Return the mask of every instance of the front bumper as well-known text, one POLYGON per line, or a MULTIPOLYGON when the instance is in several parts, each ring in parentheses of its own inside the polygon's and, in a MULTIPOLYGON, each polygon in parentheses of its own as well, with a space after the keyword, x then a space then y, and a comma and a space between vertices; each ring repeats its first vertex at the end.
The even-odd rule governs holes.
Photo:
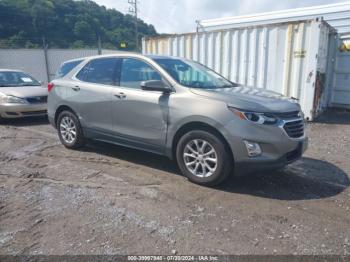
POLYGON ((3 118, 19 118, 26 117, 39 116, 43 116, 47 114, 47 103, 33 104, 17 104, 10 103, 6 104, 0 104, 0 117, 3 118))
POLYGON ((295 149, 291 151, 276 159, 265 159, 260 157, 256 158, 252 158, 249 160, 236 163, 235 169, 237 175, 242 175, 252 173, 257 171, 266 170, 274 170, 285 167, 285 166, 294 162, 300 159, 308 147, 308 137, 301 141, 297 144, 295 149))
POLYGON ((308 148, 308 139, 306 135, 299 138, 291 138, 281 126, 275 126, 261 125, 245 121, 238 120, 230 122, 225 128, 228 142, 231 148, 234 157, 235 167, 235 172, 237 175, 241 175, 267 169, 279 169, 301 158, 303 154, 308 148), (262 151, 262 154, 256 157, 249 157, 244 141, 245 140, 258 143, 262 151))

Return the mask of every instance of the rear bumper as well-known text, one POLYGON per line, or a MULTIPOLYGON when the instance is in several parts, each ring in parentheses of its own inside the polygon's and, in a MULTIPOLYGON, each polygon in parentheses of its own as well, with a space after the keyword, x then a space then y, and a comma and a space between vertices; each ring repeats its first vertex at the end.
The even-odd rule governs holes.
POLYGON ((53 117, 49 115, 48 114, 48 119, 50 124, 56 129, 56 124, 54 118, 55 117, 53 117))
POLYGON ((39 116, 43 116, 47 115, 47 106, 46 102, 41 104, 0 104, 0 117, 3 118, 19 118, 26 117, 39 116))

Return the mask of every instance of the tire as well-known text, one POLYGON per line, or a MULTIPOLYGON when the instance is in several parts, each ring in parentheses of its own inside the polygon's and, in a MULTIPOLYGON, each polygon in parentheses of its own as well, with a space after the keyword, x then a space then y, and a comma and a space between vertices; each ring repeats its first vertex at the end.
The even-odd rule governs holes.
POLYGON ((178 142, 176 150, 176 157, 177 163, 181 171, 191 182, 205 186, 216 186, 223 182, 233 172, 233 159, 229 151, 222 140, 215 135, 206 131, 198 130, 194 130, 183 135, 178 142), (196 151, 200 153, 195 154, 196 151))
POLYGON ((57 129, 59 138, 62 144, 67 148, 72 149, 76 149, 80 148, 84 146, 86 142, 80 123, 76 115, 70 111, 63 111, 59 114, 57 122, 57 129))

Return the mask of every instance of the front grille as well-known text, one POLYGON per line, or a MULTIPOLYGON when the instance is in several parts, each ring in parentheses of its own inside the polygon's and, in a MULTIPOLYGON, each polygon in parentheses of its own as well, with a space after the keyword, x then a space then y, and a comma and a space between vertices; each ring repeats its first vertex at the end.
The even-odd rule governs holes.
POLYGON ((290 137, 295 138, 299 138, 303 136, 304 134, 304 122, 301 118, 300 120, 297 120, 285 123, 283 127, 284 129, 290 137))
POLYGON ((298 111, 294 111, 290 112, 276 113, 273 114, 276 116, 281 119, 287 120, 292 119, 300 118, 300 112, 298 111))
POLYGON ((28 97, 25 99, 29 102, 27 103, 36 104, 47 103, 47 96, 38 96, 34 97, 28 97))
POLYGON ((42 115, 47 114, 47 110, 41 110, 39 111, 31 111, 21 112, 21 114, 25 116, 34 115, 42 115))

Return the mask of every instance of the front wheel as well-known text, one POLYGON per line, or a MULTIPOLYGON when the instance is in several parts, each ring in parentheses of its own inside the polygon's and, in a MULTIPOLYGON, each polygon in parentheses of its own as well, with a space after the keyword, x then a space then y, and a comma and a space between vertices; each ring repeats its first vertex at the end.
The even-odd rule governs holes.
POLYGON ((207 186, 211 186, 218 185, 226 179, 233 170, 233 159, 222 140, 213 134, 205 131, 198 130, 196 131, 191 131, 185 134, 179 141, 177 146, 176 155, 178 165, 182 173, 191 181, 195 183, 207 186))
POLYGON ((79 121, 75 114, 69 111, 64 111, 59 114, 59 115, 57 123, 57 127, 59 138, 62 144, 66 147, 72 149, 77 149, 85 145, 85 138, 79 121))

